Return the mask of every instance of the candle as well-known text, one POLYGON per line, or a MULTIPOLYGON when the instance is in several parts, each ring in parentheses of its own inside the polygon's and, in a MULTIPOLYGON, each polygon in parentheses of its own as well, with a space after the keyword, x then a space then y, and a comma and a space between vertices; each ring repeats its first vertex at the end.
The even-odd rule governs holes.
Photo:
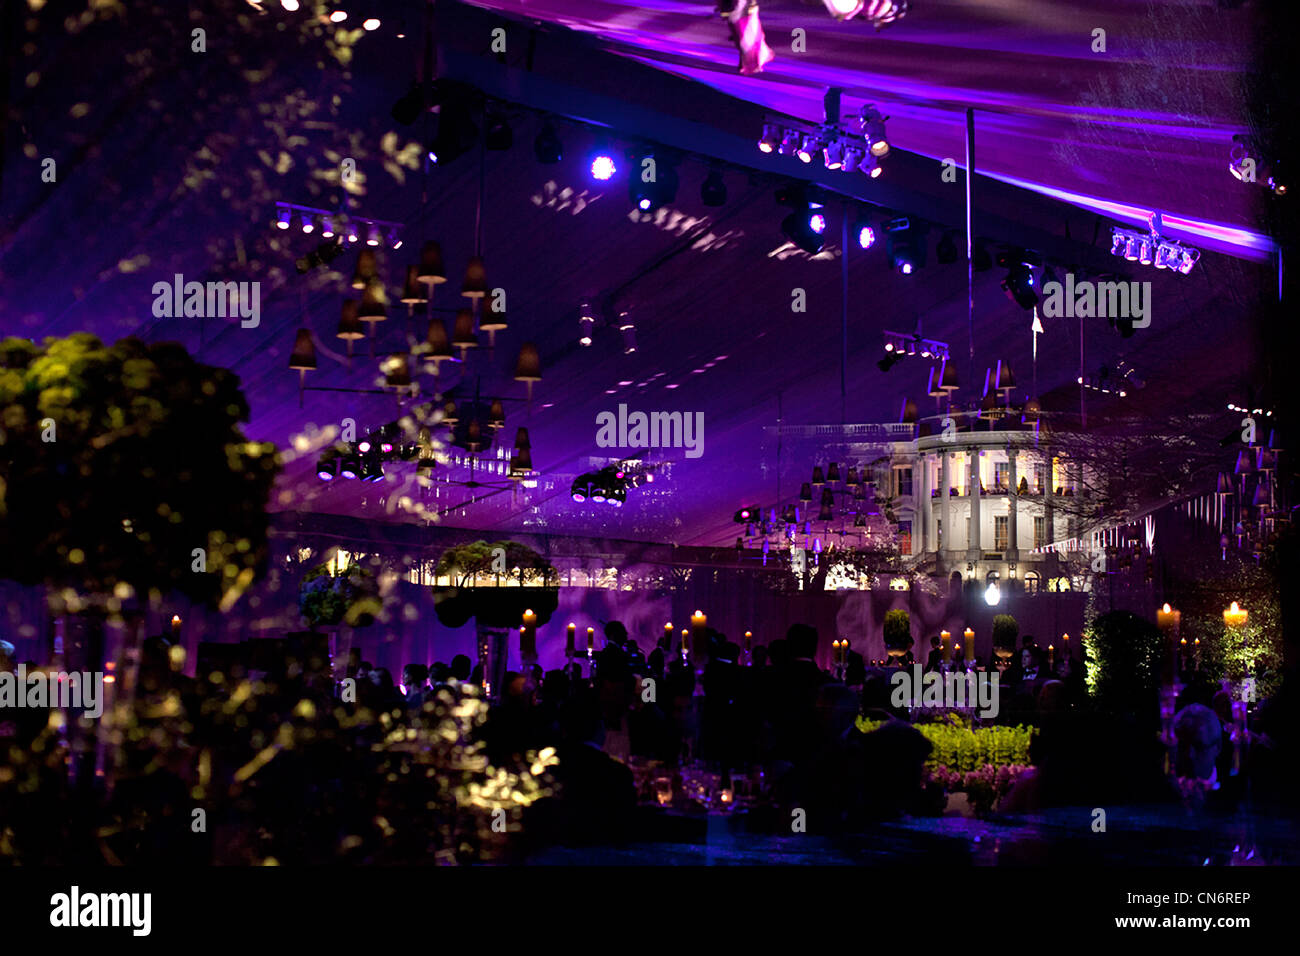
POLYGON ((968 662, 973 662, 975 658, 975 646, 974 639, 975 635, 972 628, 967 627, 963 635, 965 643, 965 660, 968 662))
POLYGON ((1238 628, 1242 627, 1248 622, 1248 610, 1239 607, 1237 602, 1233 601, 1229 609, 1224 610, 1223 615, 1225 625, 1231 628, 1238 628))
POLYGON ((525 661, 531 661, 536 659, 536 639, 537 615, 529 608, 522 615, 523 624, 520 629, 520 648, 521 658, 525 661))
POLYGON ((952 637, 950 632, 946 630, 942 630, 940 634, 942 653, 942 661, 944 665, 950 664, 952 653, 952 637))
POLYGON ((665 650, 670 650, 674 634, 673 624, 669 622, 664 625, 665 650))
POLYGON ((744 649, 749 652, 752 648, 752 632, 746 631, 744 635, 744 649))
POLYGON ((567 625, 566 634, 566 642, 565 653, 567 657, 573 657, 576 650, 576 625, 572 622, 567 625))
POLYGON ((1163 631, 1169 631, 1173 629, 1175 625, 1175 613, 1171 608, 1170 603, 1165 603, 1162 608, 1157 611, 1157 623, 1159 628, 1163 631))
POLYGON ((174 614, 171 623, 172 632, 173 638, 179 638, 181 630, 182 620, 179 615, 174 614))
POLYGON ((1054 644, 1049 644, 1048 653, 1048 671, 1054 673, 1055 667, 1055 653, 1054 644))
POLYGON ((594 628, 588 627, 586 632, 587 640, 586 646, 589 657, 594 650, 595 631, 594 633, 594 628))
POLYGON ((834 640, 832 646, 833 652, 832 661, 834 666, 839 666, 843 661, 843 650, 841 642, 838 640, 834 640))
POLYGON ((682 629, 680 633, 681 639, 681 652, 684 656, 688 656, 690 651, 690 646, 689 633, 686 629, 682 629))
POLYGON ((707 617, 701 610, 696 610, 690 618, 692 642, 692 647, 698 649, 702 646, 703 634, 705 628, 707 624, 707 617))

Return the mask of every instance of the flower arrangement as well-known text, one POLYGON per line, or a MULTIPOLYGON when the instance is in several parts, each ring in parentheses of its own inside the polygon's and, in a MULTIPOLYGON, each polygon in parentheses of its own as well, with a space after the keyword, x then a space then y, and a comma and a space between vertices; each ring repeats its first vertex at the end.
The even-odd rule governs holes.
POLYGON ((382 603, 373 574, 354 563, 335 574, 327 563, 320 565, 304 574, 300 588, 299 599, 300 613, 311 628, 344 624, 355 627, 368 626, 382 609, 382 603))
POLYGON ((941 765, 926 770, 928 779, 937 782, 948 792, 965 792, 973 809, 979 814, 988 813, 1010 791, 1021 774, 1030 768, 1026 765, 1017 763, 998 766, 986 764, 974 770, 960 771, 941 765))

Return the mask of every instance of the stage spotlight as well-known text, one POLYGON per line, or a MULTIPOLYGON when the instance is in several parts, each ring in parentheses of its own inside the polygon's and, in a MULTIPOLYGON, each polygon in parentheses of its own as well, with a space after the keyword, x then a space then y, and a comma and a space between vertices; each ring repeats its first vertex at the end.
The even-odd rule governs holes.
POLYGON ((356 479, 358 476, 359 466, 356 459, 351 457, 341 460, 339 473, 340 477, 347 479, 356 479))
POLYGON ((778 148, 779 155, 790 155, 794 153, 801 143, 802 135, 798 130, 785 130, 778 148))
POLYGON ((834 170, 838 170, 842 168, 845 149, 844 145, 838 140, 833 140, 824 147, 823 154, 824 164, 827 169, 834 170))
POLYGON ((368 440, 363 440, 357 445, 358 451, 362 454, 368 454, 372 449, 372 443, 368 440))
POLYGON ((315 228, 315 224, 314 217, 310 214, 304 214, 301 218, 301 228, 303 233, 308 234, 312 233, 315 228))
POLYGON ((890 147, 887 139, 885 127, 885 117, 873 106, 868 106, 863 108, 861 115, 862 132, 872 155, 882 157, 888 154, 890 147))
POLYGON ((499 114, 489 116, 487 129, 485 135, 485 146, 488 150, 503 151, 509 150, 513 144, 513 131, 506 117, 499 114))
POLYGON ((619 327, 622 337, 624 354, 631 354, 637 351, 635 326, 626 312, 621 314, 619 327))
POLYGON ((1129 261, 1137 261, 1139 253, 1138 242, 1138 237, 1134 235, 1128 235, 1126 239, 1124 258, 1129 261))
POLYGON ((291 227, 292 215, 290 210, 286 208, 281 208, 278 213, 277 228, 283 230, 287 230, 291 227))
POLYGON ((819 254, 824 247, 825 241, 823 237, 826 227, 826 220, 819 204, 810 204, 807 209, 790 213, 782 222, 782 233, 794 244, 811 255, 819 254))
POLYGON ((953 231, 947 230, 936 245, 936 261, 941 264, 950 264, 956 262, 958 257, 958 249, 955 243, 953 231))
POLYGON ((875 244, 876 238, 875 231, 872 226, 866 223, 859 223, 857 229, 858 240, 859 244, 862 249, 869 249, 875 244))
POLYGON ((1185 275, 1190 273, 1200 257, 1200 251, 1196 249, 1188 247, 1183 247, 1181 251, 1180 259, 1176 268, 1178 272, 1185 275))
POLYGON ((727 198, 727 189, 720 170, 714 169, 709 173, 701 187, 701 200, 706 207, 720 207, 726 204, 727 198))
POLYGON ((348 16, 347 12, 342 10, 336 10, 330 14, 329 19, 331 22, 340 23, 346 20, 348 16))
POLYGON ((329 458, 323 458, 318 461, 317 477, 323 481, 329 481, 334 478, 337 470, 337 462, 329 458))
POLYGON ((591 177, 599 181, 606 181, 613 177, 618 170, 614 159, 608 152, 600 152, 593 157, 590 166, 591 177))
POLYGON ((1021 262, 1013 262, 1009 265, 1007 276, 1003 279, 1001 286, 1005 294, 1023 309, 1030 310, 1037 305, 1039 298, 1035 288, 1035 280, 1031 269, 1028 264, 1021 262))
POLYGON ((628 176, 629 196, 635 207, 642 212, 651 212, 672 202, 676 196, 678 185, 678 176, 676 170, 666 159, 648 154, 635 159, 633 167, 628 176), (645 160, 653 160, 653 166, 647 164, 645 160), (646 182, 646 176, 652 176, 651 180, 646 182))
POLYGON ((378 29, 381 25, 381 21, 377 18, 372 17, 365 20, 362 25, 364 30, 371 32, 378 29))
POLYGON ((1113 232, 1112 239, 1111 254, 1115 256, 1123 256, 1126 250, 1127 244, 1127 238, 1124 233, 1117 230, 1113 232))
POLYGON ((336 234, 332 218, 327 216, 322 218, 321 223, 321 235, 325 238, 333 238, 336 234))
POLYGON ((765 153, 773 153, 780 146, 782 137, 780 128, 774 124, 765 123, 763 127, 763 132, 758 144, 758 148, 765 153))
POLYGON ((1150 238, 1142 237, 1138 242, 1138 260, 1141 265, 1151 265, 1153 260, 1152 253, 1152 242, 1150 238))
POLYGON ((366 244, 373 247, 380 245, 381 241, 381 235, 379 227, 372 223, 369 227, 366 244))
POLYGON ((858 164, 858 170, 866 175, 870 178, 877 178, 883 174, 883 168, 879 163, 877 157, 867 152, 858 164))
POLYGON ((563 153, 562 144, 552 123, 547 121, 535 139, 534 146, 535 155, 539 163, 550 165, 561 161, 563 153))
POLYGON ((893 268, 903 275, 910 275, 925 264, 925 226, 913 224, 907 217, 901 217, 885 223, 884 229, 888 236, 887 250, 893 268))
POLYGON ((592 345, 592 335, 595 319, 594 311, 589 302, 584 301, 580 306, 579 323, 580 321, 580 344, 585 347, 592 345))
POLYGON ((382 461, 376 457, 371 457, 363 463, 360 476, 360 480, 364 482, 377 482, 383 480, 384 474, 382 461))
POLYGON ((573 501, 580 503, 584 502, 589 498, 590 484, 587 480, 587 476, 584 475, 575 480, 571 488, 571 496, 573 501))
POLYGON ((822 142, 816 135, 808 134, 803 137, 800 145, 796 151, 796 156, 801 162, 810 163, 814 155, 818 153, 822 147, 822 142))
POLYGON ((403 241, 396 227, 389 228, 387 236, 387 241, 390 247, 394 250, 400 249, 403 245, 403 241))
POLYGON ((614 507, 622 507, 626 499, 626 489, 622 487, 615 487, 609 490, 607 498, 607 503, 614 507))
POLYGON ((863 160, 866 155, 866 150, 852 145, 844 147, 842 164, 841 169, 846 172, 852 172, 858 169, 863 160))

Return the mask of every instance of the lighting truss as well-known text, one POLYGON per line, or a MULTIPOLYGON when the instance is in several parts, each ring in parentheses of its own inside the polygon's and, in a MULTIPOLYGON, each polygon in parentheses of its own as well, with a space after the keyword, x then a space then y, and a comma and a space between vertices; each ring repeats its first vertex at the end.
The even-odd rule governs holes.
POLYGON ((935 361, 945 361, 949 356, 949 345, 942 341, 926 339, 915 333, 904 333, 893 331, 884 331, 884 351, 901 355, 916 356, 935 361))
POLYGON ((1152 214, 1149 220, 1149 232, 1144 234, 1135 230, 1112 227, 1112 239, 1111 254, 1145 265, 1153 265, 1158 269, 1166 269, 1185 275, 1191 272, 1201 255, 1199 250, 1159 235, 1163 223, 1158 212, 1152 214))
POLYGON ((286 202, 276 202, 276 226, 283 230, 298 228, 305 234, 319 233, 322 237, 329 239, 337 234, 342 235, 350 244, 363 240, 369 245, 376 246, 383 243, 396 250, 402 246, 402 223, 357 216, 286 202))

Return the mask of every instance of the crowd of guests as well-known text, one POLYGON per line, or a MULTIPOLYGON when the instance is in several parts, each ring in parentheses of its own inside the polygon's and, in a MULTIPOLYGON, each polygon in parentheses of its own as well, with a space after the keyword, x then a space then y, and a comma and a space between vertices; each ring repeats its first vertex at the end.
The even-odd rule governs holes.
MULTIPOLYGON (((466 695, 482 699, 483 670, 466 656, 403 667, 400 681, 354 652, 341 667, 308 653, 287 657, 265 673, 181 673, 168 642, 160 636, 144 642, 128 721, 118 716, 119 746, 107 758, 69 728, 29 709, 0 708, 0 860, 108 862, 420 862, 436 850, 473 858, 481 850, 452 798, 455 770, 391 748, 402 727, 437 727, 466 695), (452 851, 433 835, 428 808, 437 804, 438 826, 455 832, 452 851), (207 808, 208 826, 196 832, 190 818, 194 807, 207 808)), ((549 772, 550 795, 524 810, 512 852, 527 852, 540 840, 573 843, 636 840, 644 817, 629 764, 653 762, 663 768, 699 765, 737 774, 762 770, 775 828, 789 828, 788 808, 804 808, 811 832, 843 832, 903 813, 939 813, 943 802, 924 770, 932 746, 910 721, 920 718, 890 700, 890 667, 867 661, 850 649, 844 665, 829 672, 818 665, 819 633, 803 623, 750 653, 714 630, 687 657, 662 641, 645 651, 620 622, 611 621, 590 670, 583 659, 561 669, 508 671, 474 736, 493 767, 518 767, 549 747, 559 760, 549 772), (859 714, 884 725, 866 734, 855 725, 859 714)), ((1293 742, 1282 695, 1260 707, 1252 727, 1242 729, 1224 690, 1207 682, 1186 687, 1171 726, 1177 743, 1171 765, 1161 740, 1158 710, 1092 711, 1082 686, 1082 667, 1066 657, 1048 664, 1030 636, 1017 656, 992 661, 1005 688, 997 723, 1029 723, 1038 728, 1030 753, 1032 765, 999 807, 1002 812, 1034 812, 1057 806, 1102 806, 1146 801, 1178 803, 1201 812, 1232 811, 1245 800, 1266 808, 1288 807, 1293 742)), ((0 670, 14 670, 12 646, 0 642, 0 670)), ((924 668, 943 667, 941 649, 932 645, 924 668)))

